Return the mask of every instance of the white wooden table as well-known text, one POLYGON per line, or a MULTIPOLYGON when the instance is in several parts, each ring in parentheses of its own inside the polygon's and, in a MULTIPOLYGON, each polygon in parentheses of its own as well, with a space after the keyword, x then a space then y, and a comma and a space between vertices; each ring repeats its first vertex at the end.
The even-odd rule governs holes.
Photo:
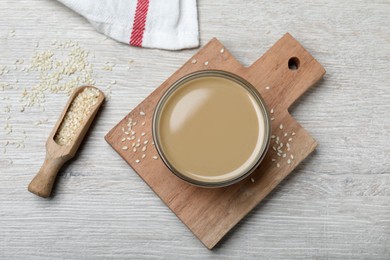
POLYGON ((15 87, 0 92, 0 259, 47 259, 166 258, 170 259, 193 258, 292 259, 390 259, 390 14, 390 1, 323 1, 323 3, 307 1, 238 1, 199 1, 199 15, 202 46, 212 37, 216 37, 245 65, 249 65, 271 46, 287 31, 296 37, 327 70, 324 80, 303 97, 293 110, 293 114, 319 143, 318 150, 256 208, 212 251, 206 249, 111 148, 102 137, 125 115, 198 50, 174 52, 135 48, 117 43, 96 32, 85 20, 55 1, 44 0, 24 1, 1 0, 0 5, 0 66, 5 65, 10 72, 0 77, 0 83, 8 83, 15 87), (77 157, 61 171, 52 199, 46 200, 37 197, 27 191, 26 187, 40 167, 45 155, 44 143, 67 99, 67 95, 46 93, 45 112, 38 107, 29 107, 20 113, 19 102, 23 87, 30 89, 38 80, 37 74, 22 71, 23 66, 27 66, 35 52, 50 49, 53 40, 64 41, 78 41, 81 47, 91 52, 89 59, 94 66, 94 77, 97 86, 104 90, 111 84, 111 98, 105 105, 77 157), (8 117, 13 131, 7 135, 4 128, 8 117), (115 65, 112 71, 103 70, 107 61, 115 65), (16 70, 14 64, 17 59, 25 60, 16 70), (135 61, 129 65, 129 58, 135 61))

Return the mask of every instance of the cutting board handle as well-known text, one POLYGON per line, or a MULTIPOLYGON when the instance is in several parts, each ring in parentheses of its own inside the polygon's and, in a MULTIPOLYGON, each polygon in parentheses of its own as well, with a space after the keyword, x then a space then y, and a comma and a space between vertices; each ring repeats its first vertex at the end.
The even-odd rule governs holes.
POLYGON ((28 190, 33 193, 41 197, 46 198, 50 196, 55 180, 59 170, 62 166, 66 160, 62 158, 51 158, 46 156, 45 160, 39 171, 28 186, 28 190))
POLYGON ((309 54, 301 44, 288 33, 287 33, 261 57, 248 68, 247 78, 259 91, 264 96, 277 96, 278 98, 267 99, 274 103, 267 105, 274 107, 278 106, 282 110, 287 110, 304 92, 325 75, 325 70, 319 62, 314 57, 309 54), (259 77, 259 72, 265 73, 270 76, 267 78, 259 77))

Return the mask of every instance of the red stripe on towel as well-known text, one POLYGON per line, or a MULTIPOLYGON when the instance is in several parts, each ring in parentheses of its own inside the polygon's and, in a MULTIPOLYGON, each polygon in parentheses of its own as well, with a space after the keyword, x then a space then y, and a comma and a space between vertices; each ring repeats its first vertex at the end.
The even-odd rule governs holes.
POLYGON ((133 26, 129 45, 141 47, 142 46, 143 36, 145 29, 146 20, 148 11, 149 4, 149 0, 138 0, 137 3, 134 19, 133 26))

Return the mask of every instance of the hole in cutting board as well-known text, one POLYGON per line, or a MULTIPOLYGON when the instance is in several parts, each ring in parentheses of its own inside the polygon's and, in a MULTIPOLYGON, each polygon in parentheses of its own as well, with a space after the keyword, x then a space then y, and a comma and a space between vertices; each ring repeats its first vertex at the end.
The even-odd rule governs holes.
POLYGON ((290 58, 288 62, 288 66, 290 70, 297 70, 299 68, 300 64, 300 62, 298 58, 297 57, 293 57, 291 58, 290 58))

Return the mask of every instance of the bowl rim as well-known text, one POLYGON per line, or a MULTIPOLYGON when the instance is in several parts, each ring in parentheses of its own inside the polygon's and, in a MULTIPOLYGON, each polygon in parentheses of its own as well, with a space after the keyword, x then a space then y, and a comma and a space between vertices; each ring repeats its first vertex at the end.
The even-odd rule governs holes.
POLYGON ((238 182, 246 178, 257 168, 264 158, 269 148, 271 135, 271 124, 270 115, 266 103, 257 90, 253 85, 241 77, 233 73, 221 70, 201 70, 199 71, 193 72, 183 76, 171 84, 159 100, 154 110, 152 122, 152 133, 153 139, 157 152, 164 163, 173 174, 190 184, 201 187, 211 188, 215 188, 228 186, 238 182), (264 141, 256 159, 250 169, 230 179, 219 182, 206 182, 190 178, 176 169, 169 161, 165 155, 160 142, 158 134, 158 121, 161 116, 161 110, 170 96, 178 89, 186 83, 194 79, 209 76, 215 76, 220 77, 234 81, 244 87, 256 100, 262 111, 265 125, 264 141))

